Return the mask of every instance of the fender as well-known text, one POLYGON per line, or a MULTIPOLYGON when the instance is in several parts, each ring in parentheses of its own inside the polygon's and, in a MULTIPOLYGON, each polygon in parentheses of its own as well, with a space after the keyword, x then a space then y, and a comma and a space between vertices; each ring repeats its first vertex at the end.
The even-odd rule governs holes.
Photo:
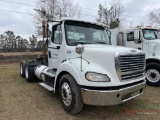
POLYGON ((77 84, 82 85, 82 78, 79 76, 84 74, 83 73, 82 71, 81 73, 80 69, 80 62, 76 62, 76 63, 79 67, 78 66, 76 69, 75 65, 74 67, 73 62, 75 62, 75 60, 73 61, 68 60, 64 62, 59 66, 57 73, 56 71, 56 74, 54 87, 56 90, 56 86, 60 79, 58 79, 60 74, 63 72, 68 73, 73 76, 74 79, 76 80, 77 84), (79 68, 79 69, 77 69, 78 68, 79 68))
MULTIPOLYGON (((111 72, 110 69, 106 69, 105 67, 100 65, 101 64, 95 64, 94 62, 90 61, 90 64, 84 60, 82 60, 83 67, 82 68, 83 71, 81 71, 80 63, 80 59, 79 58, 77 59, 71 59, 64 62, 60 65, 57 72, 56 73, 55 82, 54 87, 56 92, 58 90, 60 77, 65 74, 69 74, 68 73, 73 76, 73 77, 76 81, 78 85, 87 86, 95 86, 96 88, 97 84, 100 86, 109 86, 122 85, 123 83, 119 81, 117 74, 116 72, 116 75, 111 72), (88 81, 85 77, 86 72, 94 72, 98 73, 105 74, 113 81, 111 82, 94 82, 88 81)), ((129 84, 132 81, 128 81, 129 84)))
POLYGON ((160 64, 160 59, 156 58, 147 58, 146 60, 146 64, 153 62, 160 64))

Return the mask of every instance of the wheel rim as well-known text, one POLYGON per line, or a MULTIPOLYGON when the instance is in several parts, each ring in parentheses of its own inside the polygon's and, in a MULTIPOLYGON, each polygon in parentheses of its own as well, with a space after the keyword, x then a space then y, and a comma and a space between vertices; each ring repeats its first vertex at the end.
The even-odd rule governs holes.
POLYGON ((20 73, 23 74, 23 67, 21 63, 20 66, 20 73))
POLYGON ((26 67, 25 70, 25 75, 28 80, 28 67, 26 67))
POLYGON ((65 83, 62 84, 61 91, 61 96, 63 101, 66 106, 69 106, 71 104, 72 100, 72 95, 71 90, 69 84, 65 82, 65 83))
POLYGON ((159 81, 160 79, 160 75, 159 71, 158 71, 155 69, 149 69, 148 71, 147 69, 146 75, 146 79, 147 77, 148 81, 155 83, 159 81))

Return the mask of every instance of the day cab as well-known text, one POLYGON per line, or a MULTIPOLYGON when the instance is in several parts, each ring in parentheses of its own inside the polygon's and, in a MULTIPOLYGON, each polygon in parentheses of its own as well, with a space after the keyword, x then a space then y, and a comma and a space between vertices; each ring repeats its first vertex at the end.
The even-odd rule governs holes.
POLYGON ((136 49, 123 47, 113 46, 110 44, 110 40, 108 35, 106 32, 106 28, 104 25, 88 21, 73 19, 68 19, 66 18, 52 23, 47 25, 48 35, 46 42, 48 48, 47 63, 43 60, 39 58, 37 60, 25 62, 23 60, 20 64, 20 72, 23 77, 26 77, 27 81, 31 82, 38 78, 43 81, 39 84, 49 90, 59 94, 61 99, 62 104, 65 110, 71 114, 79 113, 82 109, 84 104, 100 106, 104 106, 115 105, 123 103, 139 96, 143 94, 144 90, 146 84, 144 75, 145 65, 145 56, 144 52, 136 49), (137 66, 140 69, 136 69, 137 66))

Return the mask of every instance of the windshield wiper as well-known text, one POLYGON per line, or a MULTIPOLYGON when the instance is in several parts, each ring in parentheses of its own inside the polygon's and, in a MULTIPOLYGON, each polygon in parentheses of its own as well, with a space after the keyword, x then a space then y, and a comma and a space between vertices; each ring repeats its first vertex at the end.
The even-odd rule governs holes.
POLYGON ((104 42, 97 42, 94 44, 98 44, 96 43, 101 44, 108 44, 104 42))
POLYGON ((83 44, 81 45, 86 44, 90 44, 92 43, 82 42, 73 42, 75 43, 70 43, 70 45, 74 45, 83 44))

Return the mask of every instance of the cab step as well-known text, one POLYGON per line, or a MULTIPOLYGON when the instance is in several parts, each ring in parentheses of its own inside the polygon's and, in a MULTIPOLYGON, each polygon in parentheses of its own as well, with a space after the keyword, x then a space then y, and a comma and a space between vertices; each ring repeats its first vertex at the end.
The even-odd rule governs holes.
POLYGON ((54 91, 54 88, 42 82, 43 83, 39 83, 39 85, 50 91, 54 91))

